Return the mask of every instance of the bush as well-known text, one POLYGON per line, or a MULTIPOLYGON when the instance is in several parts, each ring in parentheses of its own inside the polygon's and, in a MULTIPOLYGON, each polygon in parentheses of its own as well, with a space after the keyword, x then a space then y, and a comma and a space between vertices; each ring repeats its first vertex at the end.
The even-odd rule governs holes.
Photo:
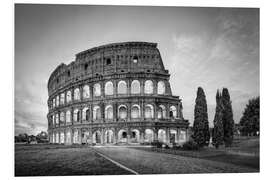
POLYGON ((151 145, 158 148, 162 148, 163 143, 158 141, 154 141, 156 142, 152 142, 151 145))
POLYGON ((198 150, 199 149, 199 145, 194 141, 188 141, 184 143, 182 147, 183 150, 198 150))

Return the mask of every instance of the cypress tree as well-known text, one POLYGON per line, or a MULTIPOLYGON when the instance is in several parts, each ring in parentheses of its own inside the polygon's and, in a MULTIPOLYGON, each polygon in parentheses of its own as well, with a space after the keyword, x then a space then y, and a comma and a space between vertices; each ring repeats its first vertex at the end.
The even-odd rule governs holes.
POLYGON ((194 117, 193 132, 193 136, 192 136, 195 142, 201 147, 209 144, 210 134, 209 130, 209 126, 207 110, 207 104, 205 94, 202 88, 200 86, 197 91, 197 96, 195 102, 194 117))
POLYGON ((223 115, 222 113, 223 109, 221 95, 219 91, 220 90, 217 90, 216 97, 216 107, 214 121, 214 126, 212 140, 213 145, 217 148, 221 145, 223 144, 223 135, 224 137, 223 126, 222 119, 223 115))
POLYGON ((223 88, 222 93, 222 98, 223 112, 222 123, 223 121, 224 139, 225 147, 230 147, 233 141, 234 124, 232 108, 229 92, 227 88, 223 88))

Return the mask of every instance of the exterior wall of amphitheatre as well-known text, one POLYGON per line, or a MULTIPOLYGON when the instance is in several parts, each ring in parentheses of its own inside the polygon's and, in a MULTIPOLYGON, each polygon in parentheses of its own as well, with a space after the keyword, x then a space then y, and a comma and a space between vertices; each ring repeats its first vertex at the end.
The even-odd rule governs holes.
POLYGON ((127 42, 123 43, 115 43, 93 48, 76 54, 76 60, 67 65, 61 63, 52 73, 48 82, 48 91, 49 95, 48 102, 49 111, 47 116, 48 120, 48 127, 49 139, 51 143, 72 144, 92 144, 141 143, 149 143, 155 141, 161 141, 168 144, 173 143, 180 144, 184 142, 188 139, 187 133, 189 122, 183 118, 181 99, 177 96, 172 95, 169 79, 170 75, 168 71, 164 67, 161 56, 156 43, 140 42, 127 42))

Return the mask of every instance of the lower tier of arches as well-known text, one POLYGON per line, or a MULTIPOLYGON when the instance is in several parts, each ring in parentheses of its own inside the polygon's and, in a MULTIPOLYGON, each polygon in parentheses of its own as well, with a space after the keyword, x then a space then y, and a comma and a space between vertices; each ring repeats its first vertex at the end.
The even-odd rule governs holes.
POLYGON ((135 127, 117 128, 103 127, 101 128, 76 128, 56 129, 49 132, 49 139, 50 143, 63 144, 101 144, 99 145, 106 144, 139 144, 149 143, 158 141, 167 144, 182 144, 188 140, 188 132, 187 128, 173 127, 135 127))

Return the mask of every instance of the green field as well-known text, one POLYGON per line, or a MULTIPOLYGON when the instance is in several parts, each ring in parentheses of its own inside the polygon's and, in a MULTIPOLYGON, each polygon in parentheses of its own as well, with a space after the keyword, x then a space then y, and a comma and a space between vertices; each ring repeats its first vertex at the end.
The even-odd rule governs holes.
POLYGON ((107 175, 130 174, 130 173, 98 155, 90 149, 85 147, 80 147, 57 145, 40 145, 15 145, 15 176, 49 176, 72 175, 107 175))

